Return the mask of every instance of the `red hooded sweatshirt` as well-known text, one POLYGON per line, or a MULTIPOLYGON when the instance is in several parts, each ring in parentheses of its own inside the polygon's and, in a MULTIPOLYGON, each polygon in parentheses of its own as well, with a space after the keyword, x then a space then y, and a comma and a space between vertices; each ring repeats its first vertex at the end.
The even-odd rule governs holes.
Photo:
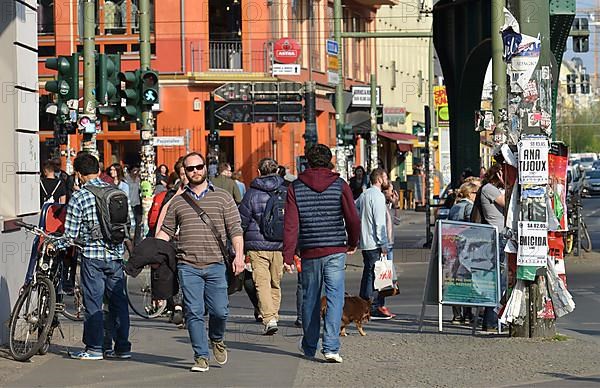
MULTIPOLYGON (((358 243, 360 231, 360 222, 355 204, 353 198, 352 192, 348 184, 345 181, 342 186, 342 208, 348 240, 348 247, 323 247, 306 249, 300 252, 301 259, 309 259, 321 257, 337 253, 345 253, 349 247, 355 248, 358 243)), ((293 257, 296 252, 299 233, 299 214, 294 191, 293 184, 288 187, 287 199, 285 210, 283 252, 284 262, 290 266, 293 262, 293 257)), ((298 179, 312 189, 318 192, 323 192, 339 177, 339 173, 334 173, 330 170, 326 168, 310 168, 299 175, 298 179)))

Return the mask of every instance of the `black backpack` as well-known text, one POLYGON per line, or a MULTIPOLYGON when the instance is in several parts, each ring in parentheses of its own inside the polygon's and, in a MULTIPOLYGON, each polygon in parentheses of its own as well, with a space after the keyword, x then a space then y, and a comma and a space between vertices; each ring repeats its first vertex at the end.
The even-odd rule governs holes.
POLYGON ((265 208, 260 221, 260 231, 266 240, 276 242, 283 242, 284 226, 284 221, 285 207, 287 195, 287 189, 281 187, 273 191, 268 193, 270 197, 266 204, 265 208))
POLYGON ((95 196, 99 225, 94 226, 92 230, 92 240, 103 240, 108 243, 119 244, 129 237, 129 233, 131 222, 129 215, 129 208, 127 195, 121 190, 111 185, 105 186, 98 186, 86 185, 85 188, 95 196))

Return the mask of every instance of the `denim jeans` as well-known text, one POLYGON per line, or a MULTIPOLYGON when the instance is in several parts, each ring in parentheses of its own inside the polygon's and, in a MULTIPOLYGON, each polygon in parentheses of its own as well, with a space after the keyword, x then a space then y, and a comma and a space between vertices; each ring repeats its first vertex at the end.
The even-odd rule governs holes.
POLYGON ((130 352, 131 344, 128 339, 130 324, 127 298, 125 294, 123 264, 121 260, 106 261, 104 260, 83 258, 81 262, 81 279, 85 312, 83 339, 87 351, 101 353, 103 349, 104 335, 104 324, 102 304, 105 294, 108 300, 109 314, 108 318, 112 326, 112 334, 115 343, 114 350, 118 353, 130 352))
MULTIPOLYGON (((507 286, 507 270, 506 255, 504 251, 508 240, 501 232, 499 235, 499 255, 500 269, 499 267, 500 275, 500 298, 505 291, 507 286)), ((497 314, 494 312, 494 308, 490 307, 485 307, 484 312, 483 326, 488 327, 496 327, 498 318, 497 314)))
POLYGON ((208 312, 209 319, 208 336, 213 342, 223 340, 228 312, 228 299, 225 263, 221 262, 212 264, 202 268, 197 268, 191 265, 183 263, 178 263, 178 270, 179 280, 183 295, 186 322, 195 358, 202 357, 209 358, 208 341, 205 326, 205 308, 208 312))
MULTIPOLYGON (((366 300, 371 300, 375 292, 374 283, 374 272, 375 264, 380 258, 381 248, 370 250, 362 250, 363 260, 364 266, 361 281, 359 296, 366 300)), ((385 305, 385 298, 381 296, 380 297, 378 292, 372 302, 372 310, 374 310, 385 305)))
POLYGON ((325 315, 322 348, 322 353, 339 353, 340 343, 339 337, 342 313, 344 303, 345 277, 344 269, 346 257, 346 253, 339 253, 317 258, 303 260, 301 276, 302 280, 303 300, 302 320, 303 324, 303 334, 302 347, 306 356, 314 357, 316 351, 320 333, 321 313, 321 296, 324 287, 327 304, 327 310, 325 315))

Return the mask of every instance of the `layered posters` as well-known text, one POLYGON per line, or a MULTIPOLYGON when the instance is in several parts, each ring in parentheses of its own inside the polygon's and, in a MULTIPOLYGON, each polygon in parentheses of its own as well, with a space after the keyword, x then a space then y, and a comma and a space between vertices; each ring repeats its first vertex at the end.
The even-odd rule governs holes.
POLYGON ((524 221, 519 221, 518 226, 518 247, 517 266, 526 266, 545 267, 547 263, 547 253, 548 249, 547 234, 548 227, 546 222, 524 221))
POLYGON ((527 138, 519 141, 518 146, 519 157, 518 161, 519 165, 519 183, 522 185, 546 185, 548 182, 548 160, 549 144, 546 138, 527 138))
POLYGON ((439 267, 441 274, 441 303, 453 305, 495 306, 499 303, 500 294, 498 238, 496 228, 488 225, 443 220, 439 222, 438 250, 439 258, 439 267))

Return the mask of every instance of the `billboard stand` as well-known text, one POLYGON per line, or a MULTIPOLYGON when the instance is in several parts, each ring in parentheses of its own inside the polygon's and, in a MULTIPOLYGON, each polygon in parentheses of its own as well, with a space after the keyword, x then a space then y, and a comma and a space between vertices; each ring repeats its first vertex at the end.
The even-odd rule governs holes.
MULTIPOLYGON (((424 288, 421 312, 419 319, 419 333, 422 329, 427 305, 438 305, 438 331, 443 332, 443 305, 467 306, 475 308, 471 327, 473 335, 475 334, 479 312, 482 307, 490 307, 495 308, 500 302, 501 288, 498 233, 495 227, 488 225, 443 220, 439 220, 436 224, 434 231, 434 241, 424 288)), ((498 334, 501 334, 501 325, 498 321, 498 334)))

